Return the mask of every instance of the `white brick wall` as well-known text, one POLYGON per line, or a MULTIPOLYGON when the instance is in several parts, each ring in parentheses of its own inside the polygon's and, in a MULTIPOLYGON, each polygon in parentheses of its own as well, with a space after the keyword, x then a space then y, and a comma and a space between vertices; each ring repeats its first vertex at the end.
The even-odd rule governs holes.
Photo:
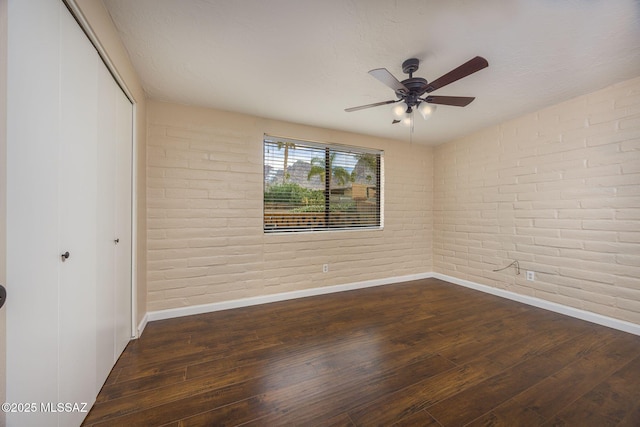
POLYGON ((147 193, 148 219, 148 310, 152 311, 369 280, 429 272, 432 265, 432 148, 399 141, 392 141, 290 124, 212 110, 149 101, 148 108, 147 193), (385 150, 385 227, 383 231, 349 231, 294 234, 264 234, 262 228, 262 191, 263 187, 262 138, 264 133, 374 148, 385 150), (329 273, 322 273, 322 266, 329 263, 329 273))
POLYGON ((434 148, 356 135, 211 110, 153 102, 149 103, 147 161, 148 311, 433 271, 640 324, 640 77, 510 121, 434 148), (334 232, 275 235, 262 233, 262 137, 265 133, 385 149, 385 231, 334 232), (497 273, 491 270, 508 265, 517 258, 523 270, 536 270, 536 282, 528 282, 511 269, 497 273), (321 273, 323 263, 330 264, 330 273, 321 273))
POLYGON ((524 294, 640 324, 640 77, 487 129, 461 139, 436 147, 434 151, 434 271, 459 278, 524 294), (507 265, 513 260, 519 260, 522 270, 537 271, 535 283, 526 281, 523 274, 516 276, 513 268, 497 273, 491 271, 507 265))

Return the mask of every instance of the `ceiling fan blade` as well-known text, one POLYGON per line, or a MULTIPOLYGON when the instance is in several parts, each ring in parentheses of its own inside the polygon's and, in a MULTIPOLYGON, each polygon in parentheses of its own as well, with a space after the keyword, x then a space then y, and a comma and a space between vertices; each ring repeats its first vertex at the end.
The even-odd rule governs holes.
POLYGON ((488 66, 487 60, 479 56, 472 59, 437 79, 429 83, 426 92, 431 92, 447 85, 472 74, 488 66))
POLYGON ((405 86, 385 68, 381 68, 377 69, 369 70, 369 74, 381 82, 395 91, 397 91, 405 93, 409 92, 408 88, 405 86))
POLYGON ((424 100, 429 103, 445 105, 462 107, 466 106, 472 102, 476 97, 468 97, 446 96, 429 96, 424 100))
POLYGON ((386 101, 370 104, 355 107, 347 108, 343 111, 347 112, 351 112, 369 108, 398 102, 401 100, 389 100, 391 101, 386 101))

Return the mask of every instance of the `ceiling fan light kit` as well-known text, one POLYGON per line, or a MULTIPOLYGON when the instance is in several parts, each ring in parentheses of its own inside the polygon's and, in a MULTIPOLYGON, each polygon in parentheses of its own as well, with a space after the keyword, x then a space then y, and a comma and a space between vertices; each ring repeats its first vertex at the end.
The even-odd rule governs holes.
POLYGON ((401 126, 406 127, 410 127, 412 126, 413 118, 411 114, 407 114, 399 122, 401 126))
POLYGON ((418 106, 418 112, 420 113, 424 120, 426 120, 430 118, 437 108, 437 106, 433 104, 430 104, 426 102, 421 102, 418 106))
POLYGON ((413 112, 416 108, 425 121, 436 111, 436 104, 463 107, 474 101, 475 97, 441 96, 435 96, 425 95, 472 74, 488 66, 487 59, 477 56, 430 83, 426 79, 419 77, 413 77, 413 73, 419 69, 419 60, 415 58, 408 59, 402 63, 403 72, 409 75, 407 79, 400 81, 384 68, 370 70, 369 74, 387 86, 393 89, 398 99, 344 109, 347 113, 381 105, 394 104, 391 110, 394 119, 392 123, 399 123, 406 126, 411 126, 412 122, 413 112))
MULTIPOLYGON (((399 122, 403 125, 409 126, 409 122, 406 118, 410 118, 415 108, 409 106, 404 103, 394 105, 391 109, 391 112, 395 122, 399 122)), ((438 106, 424 102, 420 102, 416 108, 424 120, 429 119, 438 106)))
POLYGON ((406 112, 406 105, 404 104, 395 104, 391 109, 392 115, 397 119, 401 119, 405 116, 406 112))

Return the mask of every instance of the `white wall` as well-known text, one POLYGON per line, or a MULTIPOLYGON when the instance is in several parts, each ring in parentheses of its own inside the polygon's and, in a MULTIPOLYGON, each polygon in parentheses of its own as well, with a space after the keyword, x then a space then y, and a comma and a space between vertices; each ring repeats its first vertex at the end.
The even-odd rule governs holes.
POLYGON ((640 325, 640 77, 527 115, 434 148, 285 123, 207 109, 151 101, 148 118, 148 281, 150 311, 197 305, 431 271, 633 323, 640 325), (262 133, 385 149, 385 232, 312 233, 265 236, 262 231, 262 133), (517 276, 513 267, 498 273, 491 271, 507 265, 518 259, 524 274, 517 276), (524 270, 536 271, 536 281, 525 281, 524 270), (330 274, 321 274, 321 264, 330 263, 330 274))
POLYGON ((434 271, 458 278, 511 291, 622 320, 640 324, 640 78, 635 78, 489 128, 436 147, 434 154, 434 271), (525 281, 524 274, 517 276, 513 268, 497 273, 491 271, 507 265, 513 260, 519 260, 522 269, 536 271, 535 282, 525 281))
POLYGON ((431 268, 432 204, 432 174, 431 147, 316 128, 207 109, 157 102, 148 102, 148 194, 148 306, 150 311, 203 304, 429 272, 431 268), (338 143, 384 150, 384 230, 367 230, 277 234, 263 232, 263 133, 316 141, 338 143), (329 273, 322 273, 322 266, 329 263, 329 273))

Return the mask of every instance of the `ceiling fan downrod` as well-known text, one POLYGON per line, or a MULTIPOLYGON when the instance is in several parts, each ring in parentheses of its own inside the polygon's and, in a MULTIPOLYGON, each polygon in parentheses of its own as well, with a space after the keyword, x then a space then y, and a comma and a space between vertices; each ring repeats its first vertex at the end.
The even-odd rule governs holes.
POLYGON ((402 69, 405 74, 408 74, 410 79, 413 78, 412 74, 419 69, 419 60, 415 58, 412 58, 405 60, 402 65, 402 69))

